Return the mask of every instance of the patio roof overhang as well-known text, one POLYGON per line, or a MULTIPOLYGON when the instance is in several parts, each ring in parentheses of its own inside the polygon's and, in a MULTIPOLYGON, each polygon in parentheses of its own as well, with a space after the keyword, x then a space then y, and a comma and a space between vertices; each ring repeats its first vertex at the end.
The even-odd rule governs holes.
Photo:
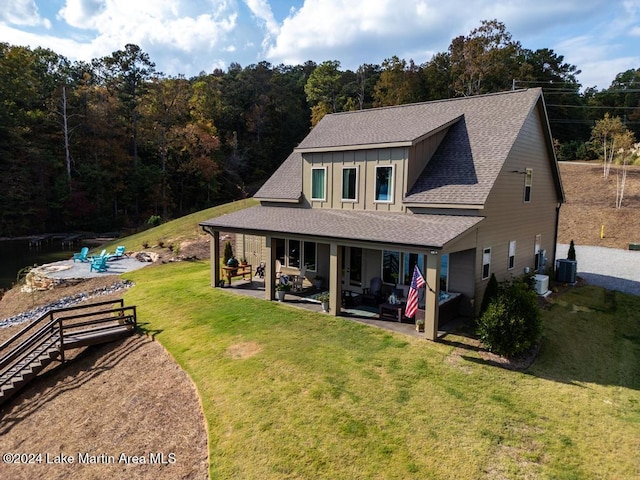
POLYGON ((338 240, 377 244, 402 246, 412 249, 423 248, 441 249, 448 243, 476 226, 485 217, 458 215, 414 214, 357 210, 346 210, 275 207, 259 205, 211 219, 200 223, 204 230, 210 232, 214 230, 273 236, 283 235, 308 236, 327 243, 338 240))

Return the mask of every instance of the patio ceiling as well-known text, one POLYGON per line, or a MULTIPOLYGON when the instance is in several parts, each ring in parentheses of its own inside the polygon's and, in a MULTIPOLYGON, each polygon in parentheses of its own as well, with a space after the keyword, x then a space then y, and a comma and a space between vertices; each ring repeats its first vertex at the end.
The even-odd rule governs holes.
POLYGON ((366 211, 273 207, 259 205, 208 220, 199 224, 204 228, 225 231, 241 232, 259 235, 273 235, 284 234, 308 236, 327 240, 345 240, 400 245, 423 248, 442 248, 449 242, 476 226, 484 217, 472 216, 415 214, 366 211))

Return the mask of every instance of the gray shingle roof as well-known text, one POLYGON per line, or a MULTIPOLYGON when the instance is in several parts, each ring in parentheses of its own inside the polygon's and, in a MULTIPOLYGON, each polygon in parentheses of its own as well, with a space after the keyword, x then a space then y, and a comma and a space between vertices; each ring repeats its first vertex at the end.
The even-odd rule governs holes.
POLYGON ((260 235, 268 233, 299 234, 329 239, 350 239, 359 241, 385 243, 430 248, 440 248, 477 224, 484 218, 474 216, 430 215, 365 211, 276 207, 264 206, 254 206, 247 209, 217 217, 201 223, 202 226, 208 226, 224 231, 240 230, 260 235))
POLYGON ((462 114, 458 111, 443 109, 434 112, 433 103, 416 104, 372 109, 350 112, 339 113, 325 116, 299 145, 296 150, 307 151, 326 149, 344 149, 362 147, 374 148, 378 145, 397 144, 409 145, 428 134, 455 120, 462 114))
POLYGON ((263 185, 253 197, 259 199, 284 200, 295 200, 299 199, 302 193, 302 157, 300 153, 292 152, 276 171, 263 185))
POLYGON ((302 187, 302 153, 332 148, 345 150, 394 144, 413 144, 444 126, 451 125, 447 134, 434 156, 411 188, 404 200, 408 203, 424 204, 483 205, 527 117, 541 98, 540 88, 501 93, 326 115, 258 192, 254 197, 264 199, 299 200, 302 187))
POLYGON ((467 204, 482 205, 486 200, 526 120, 540 99, 541 93, 540 89, 532 89, 505 93, 472 97, 457 101, 444 101, 431 105, 437 110, 445 107, 464 114, 463 119, 450 128, 439 148, 403 200, 408 203, 451 204, 467 204))

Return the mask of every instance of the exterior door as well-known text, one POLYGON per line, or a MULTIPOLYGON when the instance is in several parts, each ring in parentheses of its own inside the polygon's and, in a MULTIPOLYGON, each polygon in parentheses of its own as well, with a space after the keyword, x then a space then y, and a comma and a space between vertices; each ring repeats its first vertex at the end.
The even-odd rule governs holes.
POLYGON ((342 284, 344 289, 345 286, 354 287, 362 287, 362 248, 354 247, 340 247, 343 249, 342 254, 342 284))

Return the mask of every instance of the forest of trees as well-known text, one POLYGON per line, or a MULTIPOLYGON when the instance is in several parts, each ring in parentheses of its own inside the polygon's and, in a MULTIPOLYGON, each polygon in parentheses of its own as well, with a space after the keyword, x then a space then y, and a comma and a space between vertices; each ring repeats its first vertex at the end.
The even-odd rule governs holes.
POLYGON ((548 49, 529 50, 513 39, 500 21, 485 21, 468 35, 453 39, 448 49, 421 65, 394 56, 377 65, 363 64, 355 71, 343 70, 337 60, 291 66, 260 63, 243 67, 237 64, 190 78, 167 76, 157 71, 151 58, 136 45, 130 44, 110 55, 87 62, 72 62, 49 49, 15 46, 0 42, 0 161, 3 173, 0 179, 0 237, 56 231, 86 230, 99 232, 141 227, 151 215, 171 218, 252 194, 326 113, 474 95, 528 87, 542 86, 559 159, 592 158, 601 153, 590 140, 593 125, 607 114, 620 120, 640 139, 640 69, 619 73, 608 89, 583 88, 576 79, 579 69, 564 62, 564 57, 548 49))

